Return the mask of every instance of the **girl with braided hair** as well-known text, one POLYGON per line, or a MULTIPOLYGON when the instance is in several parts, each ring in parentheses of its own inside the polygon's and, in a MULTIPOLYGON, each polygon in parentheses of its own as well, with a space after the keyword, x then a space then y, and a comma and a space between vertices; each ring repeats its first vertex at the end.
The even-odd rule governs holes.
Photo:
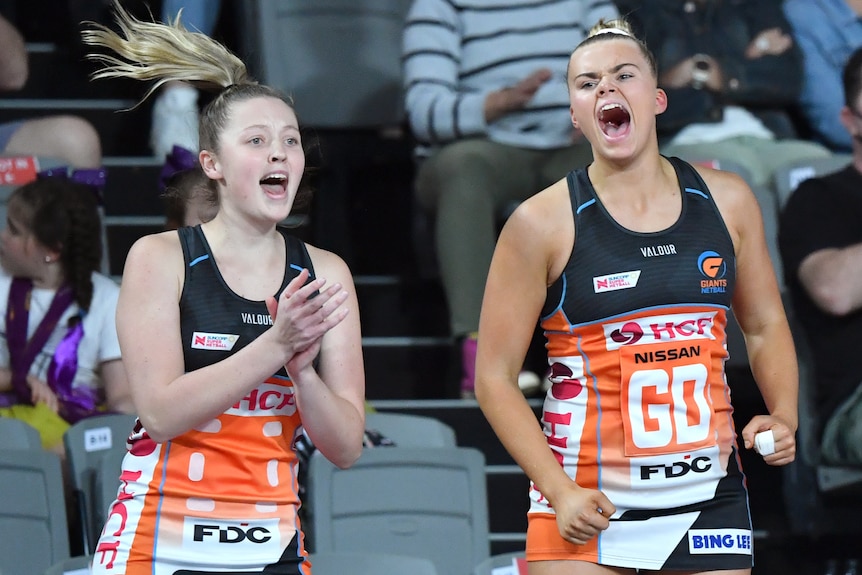
POLYGON ((126 77, 154 83, 149 93, 169 80, 184 80, 215 95, 200 115, 198 162, 218 192, 218 210, 212 221, 146 236, 135 242, 127 257, 118 304, 117 327, 138 419, 121 471, 117 501, 109 508, 104 531, 95 548, 93 574, 205 574, 218 572, 310 574, 298 513, 296 440, 304 431, 321 453, 340 468, 348 467, 361 455, 364 426, 364 374, 358 306, 351 273, 340 256, 301 242, 278 224, 291 213, 306 168, 298 120, 290 100, 272 88, 254 82, 239 59, 208 36, 186 30, 178 20, 164 25, 135 19, 114 2, 119 33, 97 24, 83 33, 86 44, 115 52, 89 56, 102 65, 95 78, 126 77))
POLYGON ((115 315, 118 287, 111 279, 99 273, 101 257, 101 227, 95 190, 89 186, 59 177, 44 177, 16 189, 8 201, 8 220, 0 238, 0 306, 4 307, 0 319, 3 343, 0 347, 0 415, 23 419, 39 430, 44 447, 63 455, 62 437, 68 426, 105 408, 131 413, 132 406, 115 327, 115 315))

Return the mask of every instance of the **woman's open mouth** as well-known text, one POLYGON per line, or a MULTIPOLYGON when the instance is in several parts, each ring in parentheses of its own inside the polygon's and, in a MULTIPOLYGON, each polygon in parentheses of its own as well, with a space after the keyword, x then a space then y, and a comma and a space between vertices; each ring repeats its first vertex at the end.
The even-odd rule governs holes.
POLYGON ((268 195, 282 195, 286 192, 288 180, 287 176, 283 174, 270 174, 259 181, 261 186, 268 195))
POLYGON ((599 110, 598 119, 601 130, 607 136, 612 139, 620 138, 624 136, 629 132, 631 116, 629 112, 621 105, 617 103, 611 103, 605 105, 599 110))

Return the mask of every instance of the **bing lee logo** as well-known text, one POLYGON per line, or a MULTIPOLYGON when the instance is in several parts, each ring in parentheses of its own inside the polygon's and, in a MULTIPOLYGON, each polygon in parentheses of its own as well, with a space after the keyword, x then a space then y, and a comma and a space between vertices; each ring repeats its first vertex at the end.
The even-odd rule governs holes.
POLYGON ((727 264, 724 258, 719 254, 713 251, 704 251, 698 258, 698 268, 700 272, 706 279, 701 280, 701 290, 703 294, 712 293, 725 293, 727 290, 727 281, 724 277, 727 271, 727 264))

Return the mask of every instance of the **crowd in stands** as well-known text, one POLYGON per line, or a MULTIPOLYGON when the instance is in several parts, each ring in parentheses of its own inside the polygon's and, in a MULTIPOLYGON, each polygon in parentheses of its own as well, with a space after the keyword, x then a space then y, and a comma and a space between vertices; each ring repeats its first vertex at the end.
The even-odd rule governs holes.
MULTIPOLYGON (((433 221, 434 249, 449 312, 448 325, 459 359, 460 397, 474 398, 480 315, 497 238, 513 207, 594 160, 570 108, 569 56, 595 22, 625 16, 656 57, 659 84, 671 104, 655 118, 660 153, 693 162, 731 163, 752 188, 771 190, 776 172, 789 165, 844 154, 850 165, 835 174, 806 180, 780 209, 780 249, 789 301, 814 352, 818 429, 824 438, 823 457, 831 463, 862 466, 862 370, 853 358, 862 327, 862 19, 862 0, 560 0, 556 1, 412 0, 405 16, 402 59, 405 124, 416 154, 414 192, 417 205, 433 221)), ((66 177, 46 173, 11 194, 0 249, 0 296, 7 294, 0 323, 0 415, 25 419, 41 431, 44 447, 62 454, 61 433, 80 418, 107 411, 134 413, 113 320, 119 287, 100 273, 98 187, 90 176, 103 166, 98 131, 84 118, 58 114, 0 124, 0 156, 39 156, 69 168, 66 177), (74 363, 69 377, 63 374, 63 360, 74 363)), ((151 155, 182 167, 167 170, 168 229, 211 220, 219 207, 211 183, 197 165, 200 102, 197 86, 173 77, 152 95, 151 155)), ((0 91, 22 90, 29 73, 25 37, 0 11, 0 91)), ((222 2, 163 0, 159 14, 164 22, 180 21, 191 31, 212 36, 222 2)), ((518 383, 528 397, 552 383, 544 373, 537 379, 524 364, 518 383)), ((616 124, 615 115, 601 111, 604 123, 616 124)))
POLYGON ((818 434, 822 434, 821 454, 824 461, 836 465, 862 466, 862 370, 856 360, 857 346, 854 339, 862 332, 862 179, 862 83, 862 45, 852 52, 844 68, 841 94, 845 96, 839 114, 842 130, 850 139, 853 152, 845 167, 833 173, 810 178, 801 182, 782 209, 779 236, 781 253, 791 302, 812 352, 816 370, 814 378, 818 434))
MULTIPOLYGON (((419 204, 435 221, 436 255, 450 313, 450 329, 462 356, 461 395, 472 396, 478 322, 487 271, 501 221, 512 204, 590 161, 590 153, 569 116, 564 77, 569 48, 598 17, 625 14, 657 57, 661 86, 673 104, 657 118, 662 153, 695 161, 728 162, 740 168, 753 186, 770 187, 775 169, 799 160, 825 157, 843 148, 819 136, 818 111, 831 106, 831 123, 838 124, 841 67, 854 43, 852 31, 859 26, 858 3, 835 0, 831 2, 717 2, 706 0, 669 1, 557 2, 536 10, 531 2, 509 2, 505 8, 469 10, 476 2, 414 1, 406 23, 404 41, 404 86, 409 126, 416 141, 417 169, 415 192, 419 204), (830 37, 828 50, 810 34, 830 37), (825 56, 831 58, 832 66, 810 63, 825 56), (806 26, 792 27, 789 22, 804 21, 806 26), (799 11, 823 14, 819 19, 799 11), (509 24, 516 20, 525 24, 517 28, 509 24)), ((837 139, 844 130, 827 130, 837 139)))
MULTIPOLYGON (((7 156, 33 155, 57 159, 74 168, 95 169, 100 168, 102 160, 100 138, 95 128, 83 118, 65 113, 37 118, 28 118, 0 124, 0 154, 7 156)), ((17 27, 0 12, 0 45, 4 46, 0 54, 0 91, 13 92, 24 88, 30 73, 29 62, 24 39, 17 27)))
POLYGON ((447 0, 418 0, 411 5, 404 32, 404 80, 406 109, 410 127, 417 141, 418 169, 415 186, 418 203, 432 214, 435 224, 436 253, 449 308, 451 332, 460 345, 463 357, 462 396, 472 398, 478 324, 486 277, 503 211, 511 204, 558 180, 571 168, 588 164, 591 158, 589 147, 568 118, 568 94, 565 71, 572 47, 582 40, 591 24, 602 18, 611 19, 619 13, 611 1, 570 0, 537 5, 532 1, 511 2, 492 10, 465 10, 447 0))

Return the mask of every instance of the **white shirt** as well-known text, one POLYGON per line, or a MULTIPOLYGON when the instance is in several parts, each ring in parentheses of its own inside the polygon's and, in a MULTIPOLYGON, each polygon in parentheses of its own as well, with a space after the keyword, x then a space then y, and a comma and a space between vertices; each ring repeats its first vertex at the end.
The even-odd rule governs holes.
POLYGON ((723 118, 721 122, 713 123, 692 123, 681 130, 671 141, 671 145, 684 145, 704 143, 712 143, 736 137, 747 136, 771 140, 774 139, 774 134, 755 116, 744 108, 735 106, 726 106, 723 111, 723 118))
MULTIPOLYGON (((84 316, 83 325, 84 335, 78 347, 78 367, 72 387, 102 388, 97 371, 101 363, 121 358, 121 354, 116 329, 115 317, 119 286, 110 278, 98 273, 93 273, 93 296, 89 312, 84 316)), ((47 372, 57 346, 67 332, 69 319, 79 312, 79 307, 74 302, 64 312, 54 331, 32 364, 29 373, 47 382, 47 372)), ((9 368, 10 364, 6 333, 6 315, 12 278, 0 267, 0 367, 9 368)), ((27 336, 30 338, 45 315, 55 294, 55 290, 34 287, 31 296, 27 336)))

